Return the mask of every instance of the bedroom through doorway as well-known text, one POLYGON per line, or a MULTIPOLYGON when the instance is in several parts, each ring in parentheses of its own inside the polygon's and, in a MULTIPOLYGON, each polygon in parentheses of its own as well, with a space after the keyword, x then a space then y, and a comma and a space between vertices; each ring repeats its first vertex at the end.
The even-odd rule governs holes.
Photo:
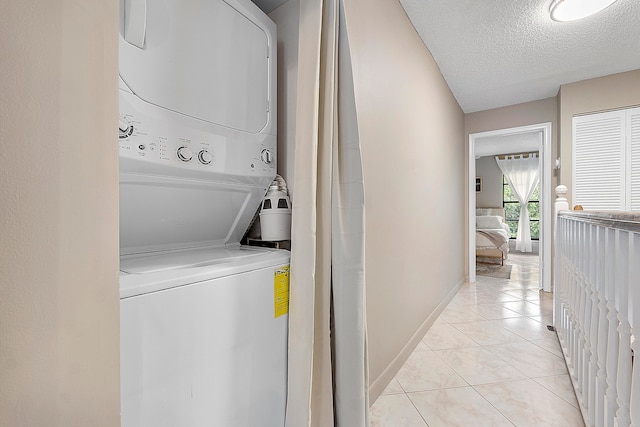
POLYGON ((515 275, 518 279, 537 280, 537 287, 550 292, 551 274, 550 270, 551 256, 551 122, 535 125, 471 134, 469 138, 469 165, 468 218, 469 256, 468 260, 469 282, 476 282, 476 275, 508 279, 515 275), (527 207, 528 215, 519 213, 523 201, 527 207))

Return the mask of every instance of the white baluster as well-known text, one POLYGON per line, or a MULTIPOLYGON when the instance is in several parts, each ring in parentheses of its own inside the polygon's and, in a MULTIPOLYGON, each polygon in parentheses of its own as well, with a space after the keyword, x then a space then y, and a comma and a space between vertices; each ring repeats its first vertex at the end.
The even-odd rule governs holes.
POLYGON ((572 298, 571 300, 572 292, 572 275, 571 254, 572 238, 573 224, 567 218, 565 221, 565 231, 566 235, 565 246, 565 278, 564 285, 565 303, 564 307, 566 322, 566 327, 565 331, 567 354, 569 358, 568 364, 571 369, 573 362, 571 358, 571 334, 572 298))
POLYGON ((574 238, 571 245, 571 280, 569 284, 571 293, 570 310, 570 319, 571 349, 571 356, 573 369, 576 380, 577 391, 581 395, 580 383, 578 373, 580 369, 578 350, 579 344, 579 324, 578 320, 580 305, 579 281, 577 269, 578 267, 578 254, 580 242, 580 228, 578 222, 573 221, 572 226, 572 234, 574 238))
MULTIPOLYGON (((574 261, 575 237, 567 241, 568 250, 567 253, 567 264, 568 268, 567 287, 568 296, 567 301, 567 312, 568 316, 567 333, 567 343, 569 359, 568 361, 568 365, 575 379, 574 384, 577 384, 577 379, 575 375, 576 362, 575 357, 575 340, 574 315, 576 306, 575 295, 576 291, 575 282, 575 268, 574 261)), ((572 236, 576 236, 576 225, 575 221, 568 221, 569 235, 572 236)))
POLYGON ((606 371, 607 339, 608 329, 607 310, 605 290, 605 255, 606 251, 605 240, 605 230, 602 226, 597 228, 597 254, 596 283, 598 299, 598 330, 597 353, 597 377, 596 412, 595 427, 601 427, 605 425, 605 417, 604 408, 606 384, 606 371))
POLYGON ((577 280, 578 304, 576 325, 578 336, 576 351, 577 361, 577 369, 576 373, 578 380, 578 391, 581 396, 582 402, 587 403, 587 397, 585 391, 585 355, 586 339, 585 326, 586 296, 586 288, 584 272, 586 239, 585 236, 586 224, 582 222, 578 222, 578 242, 576 265, 577 263, 577 280))
POLYGON ((630 410, 631 426, 636 427, 640 427, 640 366, 637 359, 635 359, 635 355, 640 354, 640 289, 638 281, 640 277, 640 238, 640 234, 634 233, 631 241, 629 258, 630 266, 629 278, 631 279, 629 283, 630 293, 629 304, 633 338, 632 349, 634 357, 630 401, 630 410))
POLYGON ((605 245, 607 249, 605 253, 605 276, 607 303, 608 336, 606 366, 606 381, 607 385, 606 392, 605 423, 606 427, 614 427, 614 420, 617 409, 617 390, 616 386, 618 357, 618 321, 615 306, 615 291, 614 287, 615 279, 615 230, 607 228, 605 236, 605 245))
POLYGON ((588 266, 587 282, 589 287, 590 292, 589 315, 587 319, 589 322, 588 349, 589 353, 588 380, 588 402, 587 406, 589 419, 589 425, 594 426, 595 422, 597 408, 596 403, 596 381, 598 357, 597 349, 598 337, 598 325, 599 315, 597 290, 596 286, 597 274, 597 231, 598 227, 594 225, 589 225, 588 266))
POLYGON ((571 249, 573 242, 573 225, 569 219, 565 220, 567 239, 565 242, 566 247, 565 254, 566 278, 564 282, 565 296, 565 303, 564 307, 566 319, 566 330, 565 330, 567 353, 569 357, 569 367, 573 367, 573 361, 571 351, 572 344, 571 339, 571 329, 572 305, 571 295, 573 288, 573 267, 571 264, 571 249))
POLYGON ((616 413, 617 426, 630 426, 629 409, 631 386, 631 338, 628 308, 629 288, 629 270, 630 261, 638 262, 629 258, 629 233, 622 230, 617 230, 616 252, 617 262, 615 287, 616 293, 616 304, 618 320, 619 344, 617 382, 617 396, 618 410, 616 413))
POLYGON ((562 324, 561 325, 561 337, 564 353, 567 359, 569 356, 569 346, 568 335, 569 321, 568 298, 569 266, 568 256, 569 248, 569 241, 568 237, 569 233, 569 223, 565 218, 560 221, 562 233, 561 252, 561 279, 560 286, 561 284, 559 299, 560 297, 560 312, 562 324))
POLYGON ((567 289, 569 270, 567 255, 568 253, 568 244, 569 240, 568 236, 569 232, 568 227, 568 221, 565 219, 561 219, 560 223, 562 233, 561 250, 560 254, 561 258, 561 269, 560 296, 560 312, 562 324, 561 325, 561 338, 565 356, 568 356, 568 324, 569 320, 568 305, 568 293, 567 289))
POLYGON ((581 350, 583 357, 583 366, 582 366, 584 402, 587 409, 591 398, 590 394, 590 380, 591 346, 591 315, 592 291, 589 273, 590 267, 589 263, 590 259, 590 248, 591 244, 590 235, 590 225, 585 222, 583 232, 584 236, 582 256, 583 288, 583 294, 584 302, 582 316, 581 320, 583 333, 583 346, 581 350))
POLYGON ((562 278, 564 273, 564 263, 562 259, 564 254, 564 249, 563 245, 565 241, 564 230, 565 226, 562 221, 558 216, 560 211, 569 209, 569 205, 566 196, 568 191, 567 187, 563 185, 558 185, 555 190, 556 194, 556 199, 554 205, 554 217, 555 249, 556 252, 555 261, 556 268, 554 274, 554 299, 553 324, 556 330, 563 328, 562 316, 563 318, 562 301, 561 297, 563 290, 562 278))
POLYGON ((581 268, 583 280, 582 282, 583 288, 583 303, 581 320, 583 337, 581 350, 582 358, 582 370, 584 403, 588 407, 591 398, 589 385, 590 383, 589 374, 589 370, 591 354, 591 346, 590 342, 591 334, 591 311, 592 291, 590 283, 589 274, 590 247, 591 243, 590 238, 590 225, 583 222, 583 242, 581 258, 581 268))

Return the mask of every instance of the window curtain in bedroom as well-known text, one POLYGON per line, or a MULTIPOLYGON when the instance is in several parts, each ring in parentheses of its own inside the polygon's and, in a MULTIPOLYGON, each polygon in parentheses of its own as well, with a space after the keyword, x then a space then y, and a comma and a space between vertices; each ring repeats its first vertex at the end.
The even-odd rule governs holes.
POLYGON ((520 212, 516 240, 516 250, 523 252, 532 252, 532 246, 530 228, 530 220, 528 208, 528 204, 539 180, 539 158, 537 154, 533 153, 525 157, 521 155, 513 156, 507 156, 503 159, 496 157, 496 161, 512 190, 520 203, 520 212))
POLYGON ((287 427, 367 427, 369 403, 364 264, 364 193, 361 158, 348 39, 342 11, 342 0, 300 0, 300 20, 295 160, 290 289, 287 427))

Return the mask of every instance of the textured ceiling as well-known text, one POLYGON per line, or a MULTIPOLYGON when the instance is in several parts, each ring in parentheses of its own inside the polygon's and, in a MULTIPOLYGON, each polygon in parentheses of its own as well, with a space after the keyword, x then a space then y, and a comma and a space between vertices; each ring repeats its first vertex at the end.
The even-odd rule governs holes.
MULTIPOLYGON (((592 78, 631 70, 640 69, 640 0, 619 0, 603 11, 579 21, 561 23, 550 20, 548 11, 551 0, 399 0, 417 31, 436 60, 444 77, 464 112, 468 113, 555 96, 560 85, 592 78)), ((268 13, 288 0, 253 0, 264 12, 268 13)))
POLYGON ((555 96, 561 84, 569 83, 640 68, 640 0, 619 0, 607 9, 580 21, 560 23, 551 20, 548 14, 550 0, 400 0, 417 31, 436 60, 444 77, 463 110, 467 113, 555 96))

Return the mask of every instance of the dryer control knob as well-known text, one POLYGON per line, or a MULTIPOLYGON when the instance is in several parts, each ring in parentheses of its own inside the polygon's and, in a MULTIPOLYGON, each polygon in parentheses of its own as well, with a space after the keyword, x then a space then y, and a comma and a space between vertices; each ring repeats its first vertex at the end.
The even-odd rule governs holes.
POLYGON ((268 150, 266 149, 262 151, 261 156, 262 161, 266 164, 268 164, 272 163, 273 159, 273 154, 268 150))
POLYGON ((213 156, 206 150, 201 150, 198 155, 198 158, 201 163, 205 165, 210 164, 213 159, 213 156))
POLYGON ((184 147, 180 147, 177 151, 178 158, 183 161, 186 162, 190 161, 192 159, 193 155, 192 151, 187 147, 183 146, 184 147))
POLYGON ((119 121, 119 139, 124 139, 130 136, 133 132, 133 126, 129 123, 128 122, 121 119, 119 121))

